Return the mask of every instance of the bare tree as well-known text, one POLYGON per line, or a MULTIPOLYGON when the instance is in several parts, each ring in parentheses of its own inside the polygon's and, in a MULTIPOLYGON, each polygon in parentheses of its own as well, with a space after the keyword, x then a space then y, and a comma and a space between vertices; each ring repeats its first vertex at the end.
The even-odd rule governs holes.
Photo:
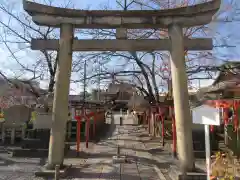
MULTIPOLYGON (((113 61, 122 62, 122 66, 118 69, 117 73, 112 71, 112 66, 107 67, 105 71, 98 76, 102 76, 113 73, 117 75, 121 75, 121 79, 129 82, 135 84, 135 86, 142 90, 143 94, 148 97, 148 100, 154 102, 159 102, 159 95, 160 87, 166 91, 167 82, 168 84, 171 77, 169 63, 170 56, 168 52, 129 52, 125 53, 121 52, 107 52, 98 54, 103 59, 107 59, 111 58, 111 65, 113 61), (125 72, 126 77, 122 79, 123 69, 125 72), (136 70, 142 72, 131 73, 136 70), (135 69, 130 68, 136 65, 135 69)), ((223 60, 210 51, 202 52, 191 52, 185 51, 187 71, 189 78, 189 86, 191 86, 191 82, 201 79, 213 79, 218 66, 223 60)), ((160 9, 172 7, 176 7, 176 5, 169 4, 169 1, 149 0, 134 0, 129 2, 125 1, 117 1, 117 3, 123 10, 132 9, 160 9)), ((166 29, 161 29, 157 30, 128 30, 127 35, 129 39, 144 39, 148 38, 161 39, 168 38, 168 33, 166 29)), ((207 25, 203 26, 195 27, 185 29, 184 34, 187 38, 198 37, 212 37, 214 33, 218 33, 214 25, 207 25)), ((95 38, 114 38, 116 32, 112 30, 91 30, 89 33, 95 38)), ((215 43, 214 47, 232 47, 223 41, 219 41, 224 44, 215 43)), ((188 6, 192 1, 186 1, 180 6, 188 6)), ((217 17, 227 10, 223 9, 218 14, 214 21, 218 21, 217 17)), ((97 77, 97 74, 88 77, 97 77)), ((224 40, 224 37, 220 38, 224 40)), ((229 59, 223 59, 226 61, 229 59)), ((105 76, 107 79, 109 76, 105 76)))
MULTIPOLYGON (((0 13, 2 18, 0 20, 0 41, 2 44, 4 49, 9 55, 12 67, 15 67, 11 70, 14 72, 16 78, 25 78, 39 80, 48 82, 48 91, 53 92, 55 81, 55 77, 57 66, 58 56, 58 52, 52 51, 41 50, 41 52, 37 51, 30 51, 31 38, 54 39, 58 39, 60 34, 59 30, 49 27, 40 27, 36 25, 32 22, 31 17, 26 13, 22 11, 18 12, 16 10, 20 4, 12 4, 8 2, 4 3, 3 1, 0 6, 0 13)), ((73 65, 73 71, 78 72, 81 68, 80 58, 74 58, 73 65)), ((67 1, 61 6, 66 7, 72 6, 71 1, 67 1)), ((52 5, 54 1, 53 0, 44 1, 49 5, 52 5)))
MULTIPOLYGON (((88 66, 89 84, 97 83, 98 77, 104 78, 108 78, 110 74, 115 74, 123 80, 133 84, 140 89, 143 94, 148 97, 149 101, 158 102, 160 88, 166 91, 166 86, 169 81, 170 76, 169 60, 169 54, 166 52, 129 52, 125 53, 113 52, 98 53, 95 52, 91 53, 74 53, 73 71, 74 77, 71 82, 78 83, 83 81, 83 59, 87 58, 88 66), (94 69, 98 68, 98 58, 101 58, 102 72, 97 76, 94 69), (120 65, 115 66, 116 62, 120 65)), ((31 38, 58 38, 60 33, 56 29, 48 27, 40 27, 33 24, 29 16, 25 12, 15 13, 13 4, 2 3, 0 6, 0 12, 3 18, 0 19, 0 31, 1 29, 0 39, 6 50, 8 51, 11 58, 19 66, 17 76, 21 77, 26 74, 30 75, 32 79, 48 80, 48 91, 52 92, 54 87, 56 70, 57 66, 58 53, 49 51, 34 52, 29 50, 31 38)), ((217 64, 215 55, 210 52, 186 52, 188 72, 189 76, 189 82, 198 79, 210 79, 215 75, 210 71, 210 67, 217 64)), ((124 0, 125 2, 117 1, 118 5, 124 10, 133 9, 160 9, 172 7, 176 7, 169 3, 169 1, 149 0, 135 0, 128 2, 124 0)), ((128 38, 133 39, 143 39, 150 38, 159 39, 168 38, 168 34, 166 29, 161 29, 157 30, 128 30, 128 38)), ((76 37, 80 34, 89 36, 94 39, 109 38, 115 37, 115 30, 87 30, 81 31, 76 30, 76 37)), ((206 26, 185 29, 185 36, 189 37, 196 36, 208 36, 210 27, 206 26)), ((63 7, 73 6, 69 1, 63 7)), ((54 2, 50 0, 48 2, 51 6, 54 2)), ((191 2, 186 0, 184 6, 191 2)), ((109 9, 105 5, 104 9, 109 9)))

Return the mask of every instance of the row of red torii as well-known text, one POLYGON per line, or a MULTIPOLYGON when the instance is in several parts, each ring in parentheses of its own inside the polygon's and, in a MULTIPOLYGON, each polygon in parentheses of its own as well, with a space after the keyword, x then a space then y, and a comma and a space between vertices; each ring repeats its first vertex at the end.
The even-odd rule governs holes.
MULTIPOLYGON (((172 152, 175 157, 177 156, 176 128, 174 112, 174 110, 173 106, 169 105, 164 105, 166 106, 160 105, 162 106, 152 107, 146 111, 143 115, 145 121, 142 123, 147 124, 148 124, 148 131, 150 135, 151 133, 151 123, 150 125, 151 120, 149 119, 153 118, 153 123, 156 124, 157 122, 161 122, 161 130, 162 144, 164 147, 164 143, 165 131, 164 122, 165 118, 171 118, 172 120, 172 142, 173 140, 172 152)), ((76 134, 77 143, 76 150, 79 154, 80 148, 80 128, 82 119, 86 119, 87 125, 87 129, 86 138, 85 143, 86 141, 86 148, 88 148, 89 133, 90 125, 90 118, 93 118, 93 136, 95 136, 96 120, 99 118, 97 117, 106 111, 91 112, 87 113, 85 113, 87 112, 83 109, 80 115, 75 117, 78 123, 77 124, 77 136, 76 134)), ((240 100, 236 100, 232 99, 234 100, 209 100, 204 103, 207 104, 216 108, 222 108, 223 110, 223 122, 226 126, 229 122, 229 118, 228 113, 231 107, 232 109, 233 107, 234 112, 236 112, 240 105, 240 100)), ((238 131, 239 122, 239 118, 237 113, 234 113, 233 123, 234 127, 234 131, 238 131)), ((213 132, 214 127, 215 126, 211 125, 211 132, 213 132)), ((155 134, 155 127, 153 130, 153 134, 155 134)))
POLYGON ((191 121, 188 97, 187 77, 185 63, 185 50, 212 50, 213 47, 211 38, 206 38, 188 39, 183 36, 183 28, 204 25, 210 23, 213 16, 220 8, 221 0, 213 0, 209 2, 191 6, 164 10, 137 10, 125 11, 113 10, 109 11, 93 10, 90 11, 52 7, 27 1, 23 1, 24 9, 32 16, 32 20, 38 25, 60 28, 60 40, 56 39, 47 40, 45 39, 32 39, 31 46, 32 50, 56 50, 59 54, 58 65, 56 75, 56 85, 54 93, 53 114, 52 120, 53 122, 50 139, 48 163, 48 168, 54 168, 55 165, 62 164, 64 159, 64 131, 68 114, 68 98, 72 61, 72 51, 127 51, 131 52, 142 51, 170 51, 171 55, 171 69, 176 125, 178 156, 183 170, 192 170, 194 167, 194 162, 191 129, 191 121), (116 29, 116 39, 102 40, 74 40, 74 28, 89 29, 116 29), (169 39, 143 39, 139 40, 127 39, 126 29, 157 29, 164 28, 168 29, 169 35, 169 39))

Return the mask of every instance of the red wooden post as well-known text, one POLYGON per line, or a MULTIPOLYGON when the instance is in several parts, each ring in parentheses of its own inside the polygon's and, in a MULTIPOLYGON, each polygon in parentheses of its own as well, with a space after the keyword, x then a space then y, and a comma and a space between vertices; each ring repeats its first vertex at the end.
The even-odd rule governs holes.
POLYGON ((85 119, 86 117, 85 122, 87 123, 86 132, 86 148, 88 148, 89 135, 90 123, 90 118, 85 115, 85 119))
POLYGON ((148 117, 147 113, 149 112, 145 111, 145 112, 144 116, 145 114, 144 125, 147 125, 148 121, 147 119, 148 117))
POLYGON ((147 117, 148 121, 148 133, 151 134, 150 124, 151 116, 151 111, 149 109, 148 115, 148 119, 147 117))
POLYGON ((228 123, 228 121, 229 117, 228 119, 229 108, 225 107, 223 109, 224 125, 226 126, 228 123))
POLYGON ((81 151, 80 150, 81 136, 81 119, 77 120, 77 137, 78 135, 77 142, 78 140, 77 145, 77 152, 81 151))
POLYGON ((238 102, 234 100, 234 106, 233 104, 234 110, 234 131, 236 132, 238 129, 238 105, 240 104, 236 103, 238 102))
POLYGON ((155 112, 153 110, 151 117, 153 117, 153 127, 152 125, 153 129, 153 135, 155 138, 156 134, 156 130, 155 132, 156 128, 155 130, 156 126, 155 128, 156 124, 155 112))
POLYGON ((93 136, 95 139, 96 129, 96 123, 97 113, 95 113, 93 117, 93 136))
POLYGON ((164 140, 165 133, 164 128, 164 110, 159 107, 158 108, 158 115, 160 119, 158 120, 160 120, 162 124, 161 125, 161 129, 162 131, 161 130, 162 141, 162 145, 163 147, 165 143, 164 140))
POLYGON ((161 114, 162 127, 162 145, 163 147, 165 143, 164 140, 165 133, 164 128, 164 118, 161 114))
POLYGON ((172 127, 173 141, 173 147, 172 152, 173 150, 173 155, 176 159, 177 155, 177 142, 176 131, 176 127, 175 118, 173 114, 172 119, 172 127))
POLYGON ((229 107, 225 106, 227 107, 223 107, 223 112, 224 126, 224 141, 225 145, 228 145, 228 139, 227 128, 229 119, 228 115, 229 111, 229 107))
POLYGON ((81 136, 80 138, 81 134, 80 131, 81 133, 81 116, 75 116, 75 118, 77 121, 77 131, 76 138, 77 142, 75 143, 77 143, 76 150, 78 154, 80 151, 80 140, 81 136))
POLYGON ((174 108, 173 107, 169 107, 170 114, 169 114, 172 119, 172 131, 173 145, 172 149, 173 157, 176 158, 177 156, 177 143, 176 128, 176 124, 174 112, 174 108))

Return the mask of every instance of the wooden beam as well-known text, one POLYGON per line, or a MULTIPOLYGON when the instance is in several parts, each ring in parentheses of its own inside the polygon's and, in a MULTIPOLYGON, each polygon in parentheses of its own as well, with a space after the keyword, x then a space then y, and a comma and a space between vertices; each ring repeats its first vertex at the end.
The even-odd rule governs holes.
MULTIPOLYGON (((153 40, 149 39, 147 40, 74 40, 73 45, 73 51, 161 51, 170 50, 171 46, 171 40, 167 39, 157 40, 153 40)), ((185 50, 191 50, 195 51, 200 50, 212 50, 213 46, 212 43, 212 39, 208 38, 203 38, 201 39, 185 39, 185 50)), ((59 45, 59 41, 57 40, 32 39, 31 46, 32 50, 58 50, 59 45)))

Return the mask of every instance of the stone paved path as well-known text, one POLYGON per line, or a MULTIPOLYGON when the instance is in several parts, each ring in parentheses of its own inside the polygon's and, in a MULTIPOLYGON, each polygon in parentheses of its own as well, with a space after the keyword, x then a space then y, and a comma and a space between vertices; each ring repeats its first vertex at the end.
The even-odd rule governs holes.
MULTIPOLYGON (((81 144, 81 150, 80 157, 71 157, 65 158, 65 164, 72 164, 73 166, 67 175, 62 180, 113 180, 164 180, 164 177, 159 178, 159 170, 155 168, 157 166, 161 168, 167 168, 167 164, 169 160, 167 156, 157 160, 153 158, 150 152, 152 148, 155 149, 160 147, 160 141, 150 141, 146 131, 142 128, 135 126, 125 125, 123 126, 118 126, 109 138, 101 141, 97 144, 90 143, 87 150, 84 143, 81 144), (120 147, 120 153, 127 156, 128 163, 122 164, 112 164, 112 156, 116 155, 118 144, 120 147)), ((45 162, 41 162, 41 158, 11 158, 8 154, 0 151, 0 180, 42 180, 44 179, 34 177, 34 171, 38 171, 45 162)))
POLYGON ((156 171, 155 165, 151 155, 146 149, 141 137, 142 131, 139 131, 138 127, 134 126, 129 126, 125 125, 123 126, 118 126, 111 137, 93 146, 91 153, 86 161, 82 166, 78 168, 74 168, 69 172, 69 176, 64 179, 67 180, 77 180, 98 179, 105 180, 109 179, 116 180, 160 180, 159 175, 159 171, 156 171), (129 162, 122 164, 112 164, 112 156, 116 155, 117 149, 117 145, 121 146, 120 147, 120 154, 126 156, 129 162))

